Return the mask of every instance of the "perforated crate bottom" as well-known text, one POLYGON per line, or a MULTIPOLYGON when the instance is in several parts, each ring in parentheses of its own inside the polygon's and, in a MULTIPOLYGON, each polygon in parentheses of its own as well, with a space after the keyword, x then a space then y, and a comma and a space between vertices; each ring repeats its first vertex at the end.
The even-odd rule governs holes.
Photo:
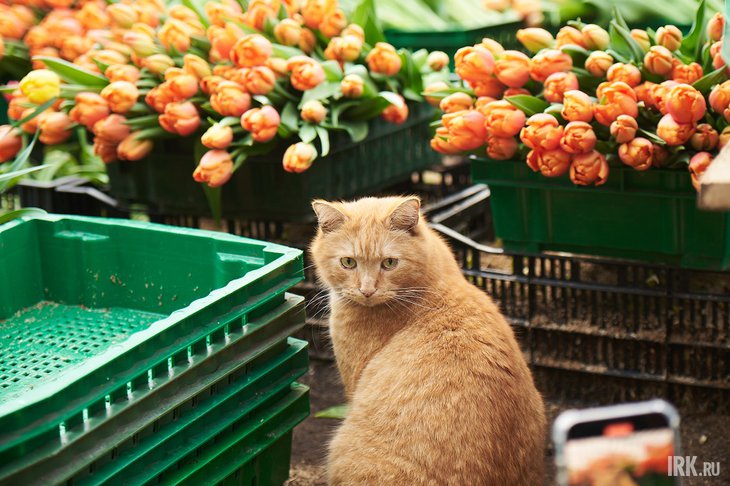
POLYGON ((131 334, 146 328, 152 323, 164 317, 160 314, 124 308, 91 309, 81 306, 65 305, 47 301, 42 301, 35 305, 21 310, 6 320, 0 320, 0 404, 10 401, 28 391, 61 378, 67 371, 80 365, 90 358, 127 339, 131 334))

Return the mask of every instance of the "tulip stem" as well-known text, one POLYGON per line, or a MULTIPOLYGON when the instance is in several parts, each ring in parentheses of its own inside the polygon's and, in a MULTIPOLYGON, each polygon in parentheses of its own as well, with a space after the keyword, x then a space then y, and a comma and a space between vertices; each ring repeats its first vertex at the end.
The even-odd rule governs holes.
POLYGON ((158 117, 155 113, 150 115, 142 116, 136 118, 132 118, 125 121, 125 124, 129 126, 133 129, 147 128, 159 126, 158 117))

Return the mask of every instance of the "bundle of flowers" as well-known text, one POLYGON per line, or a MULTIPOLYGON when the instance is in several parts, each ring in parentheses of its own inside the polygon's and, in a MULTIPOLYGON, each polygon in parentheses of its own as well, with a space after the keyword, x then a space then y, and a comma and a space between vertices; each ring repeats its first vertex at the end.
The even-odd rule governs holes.
POLYGON ((285 171, 296 172, 307 170, 318 155, 328 155, 331 131, 347 132, 355 142, 363 140, 368 134, 368 121, 379 116, 391 123, 404 123, 408 117, 407 99, 420 102, 424 74, 447 72, 448 58, 441 53, 397 51, 389 43, 368 43, 369 37, 360 26, 349 23, 335 0, 284 1, 276 0, 251 0, 245 9, 235 0, 207 2, 203 10, 181 5, 170 6, 162 16, 141 13, 138 2, 106 4, 93 2, 110 22, 106 28, 88 31, 74 57, 35 56, 34 61, 44 63, 45 69, 36 69, 23 78, 17 88, 5 88, 11 95, 8 114, 14 125, 5 127, 1 160, 7 160, 19 146, 20 131, 36 135, 45 145, 68 141, 77 125, 93 133, 95 153, 105 162, 139 160, 149 155, 157 138, 194 137, 203 155, 192 177, 214 188, 223 185, 248 156, 263 154, 282 144, 288 145, 282 160, 285 171))
POLYGON ((518 39, 533 55, 506 50, 493 40, 485 39, 481 44, 462 48, 455 55, 456 72, 464 82, 453 88, 439 83, 426 89, 431 101, 438 103, 444 113, 431 144, 434 149, 445 154, 476 153, 498 160, 521 159, 533 170, 549 177, 569 176, 573 183, 579 185, 602 185, 608 180, 611 164, 622 164, 639 171, 655 168, 688 168, 695 188, 714 155, 730 138, 730 83, 721 50, 724 18, 719 12, 709 19, 702 2, 693 27, 686 38, 676 26, 668 25, 657 30, 630 30, 619 16, 611 22, 609 32, 596 25, 572 22, 560 29, 555 38, 544 29, 530 28, 518 31, 518 39))

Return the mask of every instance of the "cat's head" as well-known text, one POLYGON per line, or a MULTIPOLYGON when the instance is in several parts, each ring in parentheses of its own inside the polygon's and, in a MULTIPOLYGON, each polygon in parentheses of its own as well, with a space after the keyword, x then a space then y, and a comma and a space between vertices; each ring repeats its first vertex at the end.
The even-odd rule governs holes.
POLYGON ((370 197, 347 203, 317 200, 312 203, 319 222, 319 229, 311 249, 318 276, 324 284, 342 298, 360 305, 371 306, 383 304, 400 296, 402 300, 411 293, 423 288, 423 253, 421 247, 425 230, 419 214, 420 200, 416 197, 397 197, 375 198, 370 197))

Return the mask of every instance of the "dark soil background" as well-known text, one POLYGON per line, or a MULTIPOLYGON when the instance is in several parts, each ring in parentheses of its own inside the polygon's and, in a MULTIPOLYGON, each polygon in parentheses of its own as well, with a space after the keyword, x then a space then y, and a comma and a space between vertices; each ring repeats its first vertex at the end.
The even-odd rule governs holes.
MULTIPOLYGON (((339 424, 339 420, 313 418, 314 414, 324 409, 344 402, 343 390, 335 364, 328 360, 312 358, 308 373, 298 381, 311 387, 311 415, 294 430, 291 476, 287 486, 318 486, 326 484, 325 463, 327 445, 330 438, 339 424)), ((681 431, 683 455, 698 455, 698 462, 707 461, 720 461, 721 473, 718 478, 684 478, 682 484, 688 486, 725 486, 730 484, 730 411, 725 410, 714 414, 683 414, 681 431)), ((547 443, 545 460, 548 472, 545 485, 554 485, 553 444, 547 443)), ((547 401, 546 407, 550 424, 562 409, 575 407, 547 401)), ((596 397, 592 400, 600 402, 600 398, 596 397)))

